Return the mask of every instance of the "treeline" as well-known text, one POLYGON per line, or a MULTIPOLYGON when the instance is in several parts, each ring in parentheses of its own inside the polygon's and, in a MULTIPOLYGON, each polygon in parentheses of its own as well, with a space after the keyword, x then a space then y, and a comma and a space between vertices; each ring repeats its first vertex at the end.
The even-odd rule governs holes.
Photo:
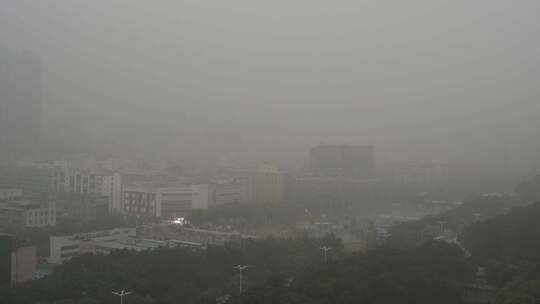
POLYGON ((434 233, 440 235, 441 228, 450 230, 457 234, 461 234, 467 227, 475 223, 498 216, 510 211, 513 207, 523 205, 523 201, 513 197, 507 196, 476 196, 465 200, 462 205, 440 214, 425 217, 419 220, 409 221, 393 226, 389 232, 388 245, 400 248, 409 248, 417 246, 434 237, 434 233))
POLYGON ((291 303, 300 304, 352 303, 385 304, 457 304, 464 303, 463 286, 474 279, 474 272, 464 257, 460 249, 444 242, 433 241, 411 250, 399 250, 388 248, 380 248, 363 254, 359 253, 345 259, 306 269, 299 277, 292 280, 282 277, 273 277, 264 284, 250 289, 241 297, 235 296, 230 303, 271 304, 291 303))
POLYGON ((19 304, 39 303, 44 304, 117 303, 118 299, 110 291, 124 289, 135 292, 129 298, 129 304, 146 303, 213 303, 221 296, 233 294, 238 290, 238 273, 232 266, 240 264, 249 266, 244 275, 244 285, 247 287, 264 282, 267 278, 279 276, 292 277, 311 265, 322 263, 321 245, 333 247, 333 258, 341 258, 341 242, 332 236, 321 239, 306 238, 294 239, 272 239, 245 241, 241 247, 234 245, 222 247, 210 247, 206 250, 196 250, 184 248, 162 248, 151 251, 140 252, 128 251, 116 251, 108 255, 85 255, 74 259, 57 268, 52 276, 11 289, 0 290, 0 303, 19 304))
POLYGON ((500 289, 497 298, 497 304, 530 304, 537 303, 540 299, 540 202, 528 206, 515 208, 506 215, 497 217, 472 225, 465 230, 462 237, 463 243, 470 251, 472 261, 485 267, 487 271, 487 281, 500 289))

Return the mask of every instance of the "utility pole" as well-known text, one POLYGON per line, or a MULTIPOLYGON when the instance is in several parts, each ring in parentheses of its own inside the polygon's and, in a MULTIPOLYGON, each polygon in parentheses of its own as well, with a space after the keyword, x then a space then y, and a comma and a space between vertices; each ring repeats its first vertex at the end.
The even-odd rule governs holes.
POLYGON ((249 267, 246 265, 238 265, 232 268, 239 270, 239 294, 241 295, 243 292, 243 270, 247 269, 249 267))
POLYGON ((323 252, 324 258, 324 262, 326 265, 328 260, 327 253, 328 251, 333 250, 331 249, 333 248, 324 246, 320 248, 323 252))
POLYGON ((123 298, 128 295, 133 293, 131 292, 127 292, 124 290, 119 291, 121 292, 114 292, 113 290, 112 294, 113 294, 120 297, 120 304, 123 304, 123 298))

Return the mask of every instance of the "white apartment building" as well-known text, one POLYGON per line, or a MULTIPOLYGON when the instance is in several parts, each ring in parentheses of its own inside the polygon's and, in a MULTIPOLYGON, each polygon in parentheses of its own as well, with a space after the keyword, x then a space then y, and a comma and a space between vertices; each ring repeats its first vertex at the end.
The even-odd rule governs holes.
POLYGON ((64 168, 56 172, 53 181, 55 192, 66 193, 91 194, 108 196, 109 200, 109 210, 112 212, 122 212, 122 183, 121 174, 117 172, 105 172, 95 173, 86 169, 72 169, 64 168))
POLYGON ((122 184, 121 173, 116 172, 105 175, 96 175, 95 180, 95 190, 96 194, 103 195, 109 197, 109 211, 116 213, 121 213, 123 209, 122 206, 122 184))

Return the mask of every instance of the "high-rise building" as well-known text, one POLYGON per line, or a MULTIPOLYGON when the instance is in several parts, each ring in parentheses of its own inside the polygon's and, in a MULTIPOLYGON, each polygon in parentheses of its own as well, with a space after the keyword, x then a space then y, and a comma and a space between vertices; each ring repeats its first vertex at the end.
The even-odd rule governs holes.
POLYGON ((257 171, 254 173, 253 190, 255 202, 259 204, 277 204, 282 203, 284 192, 284 184, 283 175, 276 166, 266 163, 258 165, 257 171))
POLYGON ((374 157, 374 146, 342 145, 328 145, 322 144, 310 150, 310 170, 316 174, 326 176, 353 178, 365 178, 373 176, 375 164, 374 157))
POLYGON ((40 142, 41 128, 41 94, 42 89, 41 76, 41 66, 40 59, 28 53, 19 53, 4 49, 0 49, 0 156, 9 157, 19 157, 22 155, 31 155, 33 151, 36 151, 36 144, 40 142))

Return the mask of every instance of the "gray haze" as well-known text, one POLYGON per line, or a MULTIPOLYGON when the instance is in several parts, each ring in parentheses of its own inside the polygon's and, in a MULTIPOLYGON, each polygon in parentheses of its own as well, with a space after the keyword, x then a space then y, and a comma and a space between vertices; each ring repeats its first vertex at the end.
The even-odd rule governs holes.
MULTIPOLYGON (((537 120, 540 115, 540 5, 538 0, 443 1, 433 0, 357 0, 353 1, 289 0, 240 0, 218 1, 184 0, 139 1, 101 0, 0 0, 0 47, 29 51, 41 57, 43 66, 44 124, 46 132, 58 141, 71 140, 76 145, 93 145, 104 151, 141 151, 179 158, 195 156, 204 133, 239 133, 251 153, 270 158, 304 158, 307 147, 322 142, 373 143, 382 150, 393 145, 409 145, 427 140, 434 143, 426 158, 483 158, 486 149, 501 157, 499 138, 490 135, 490 145, 482 143, 483 149, 474 148, 495 125, 505 129, 511 145, 527 142, 526 163, 534 162, 538 149, 537 120), (461 153, 450 153, 440 140, 461 153), (515 127, 528 135, 523 137, 511 131, 515 127), (469 138, 469 130, 475 130, 479 139, 469 138)), ((378 157, 398 158, 399 150, 378 157)), ((402 150, 414 155, 415 148, 402 150)))

